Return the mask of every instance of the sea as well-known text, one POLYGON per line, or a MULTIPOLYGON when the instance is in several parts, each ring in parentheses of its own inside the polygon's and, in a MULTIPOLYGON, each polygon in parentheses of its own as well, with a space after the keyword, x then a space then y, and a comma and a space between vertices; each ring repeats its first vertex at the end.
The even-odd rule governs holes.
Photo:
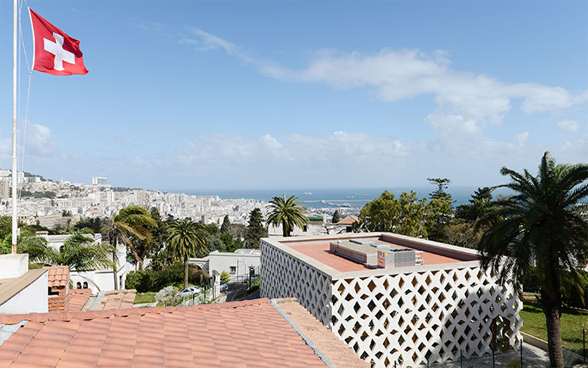
MULTIPOLYGON (((418 198, 429 197, 431 192, 437 188, 429 185, 429 187, 423 187, 375 188, 341 189, 297 189, 285 191, 281 189, 269 190, 211 190, 185 191, 184 193, 197 196, 216 195, 223 199, 253 199, 265 201, 269 201, 275 196, 280 197, 285 194, 287 198, 292 195, 296 196, 306 208, 327 208, 350 207, 362 207, 367 203, 378 197, 386 190, 398 197, 404 192, 416 191, 418 198)), ((455 206, 468 203, 477 187, 451 187, 446 190, 452 197, 455 206)), ((507 194, 506 190, 497 190, 492 194, 507 194)))

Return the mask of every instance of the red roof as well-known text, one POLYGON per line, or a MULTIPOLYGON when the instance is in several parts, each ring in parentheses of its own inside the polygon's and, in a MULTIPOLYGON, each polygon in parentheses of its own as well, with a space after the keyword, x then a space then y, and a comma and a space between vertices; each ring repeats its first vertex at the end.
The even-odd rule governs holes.
MULTIPOLYGON (((329 359, 328 348, 336 350, 337 343, 342 351, 352 351, 335 337, 324 344, 320 338, 307 345, 303 337, 307 332, 322 329, 323 333, 333 337, 330 331, 306 312, 306 317, 297 320, 291 310, 303 307, 290 300, 272 303, 267 299, 256 299, 249 301, 182 307, 161 307, 79 312, 67 312, 20 315, 0 315, 0 324, 17 324, 24 320, 29 321, 0 346, 0 367, 20 368, 75 367, 183 367, 325 367, 324 359, 329 359), (315 325, 301 333, 286 320, 288 313, 296 326, 298 320, 302 327, 314 320, 315 325), (280 309, 279 303, 292 303, 290 313, 280 309), (320 352, 321 346, 325 346, 325 354, 320 352), (309 346, 317 346, 318 353, 309 346)), ((369 367, 353 353, 338 367, 369 367)), ((334 354, 332 361, 340 360, 334 354)))
POLYGON ((66 287, 69 282, 69 268, 66 266, 53 266, 48 268, 48 287, 52 288, 53 287, 66 287))
POLYGON ((89 298, 92 294, 92 289, 71 289, 70 292, 70 297, 68 307, 68 312, 78 312, 82 310, 89 298))

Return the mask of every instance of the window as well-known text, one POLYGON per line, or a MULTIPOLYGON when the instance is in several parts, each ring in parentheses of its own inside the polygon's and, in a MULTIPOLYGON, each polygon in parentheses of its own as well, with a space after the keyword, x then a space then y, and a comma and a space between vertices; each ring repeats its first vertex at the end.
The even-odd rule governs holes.
POLYGON ((83 289, 88 289, 88 284, 85 280, 83 284, 83 289))
POLYGON ((77 289, 82 289, 82 286, 80 282, 77 282, 77 286, 76 284, 77 289))
POLYGON ((231 274, 235 274, 236 272, 236 266, 230 266, 230 272, 231 274))

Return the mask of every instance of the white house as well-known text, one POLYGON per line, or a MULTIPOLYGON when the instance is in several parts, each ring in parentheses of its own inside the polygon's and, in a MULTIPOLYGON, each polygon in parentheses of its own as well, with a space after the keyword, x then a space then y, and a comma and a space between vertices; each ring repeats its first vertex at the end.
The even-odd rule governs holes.
POLYGON ((248 276, 250 267, 255 268, 255 273, 259 273, 261 252, 259 250, 251 249, 238 249, 233 253, 229 253, 214 251, 210 253, 207 257, 195 259, 190 259, 189 262, 198 266, 207 273, 210 274, 214 271, 218 272, 219 274, 226 271, 230 275, 231 279, 248 276))
POLYGON ((42 269, 28 270, 28 264, 29 254, 5 254, 0 256, 0 314, 21 314, 37 312, 38 313, 46 313, 48 310, 48 278, 47 269, 42 269))
MULTIPOLYGON (((85 272, 79 272, 71 271, 70 278, 73 284, 74 289, 79 287, 91 289, 93 293, 101 291, 107 291, 114 290, 114 272, 112 268, 107 268, 85 272)), ((120 244, 116 248, 117 264, 116 266, 117 270, 116 275, 119 289, 124 289, 127 274, 133 270, 132 264, 126 261, 126 245, 120 244)), ((39 235, 48 241, 48 245, 57 250, 59 250, 66 240, 72 234, 64 235, 39 235)), ((101 234, 89 235, 86 236, 92 237, 96 243, 102 243, 102 238, 101 234)))

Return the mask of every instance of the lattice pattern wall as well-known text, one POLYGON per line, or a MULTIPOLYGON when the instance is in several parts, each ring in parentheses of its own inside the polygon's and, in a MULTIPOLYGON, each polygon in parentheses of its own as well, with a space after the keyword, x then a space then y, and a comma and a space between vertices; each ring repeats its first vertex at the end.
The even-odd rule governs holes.
POLYGON ((374 362, 376 367, 393 367, 396 361, 398 368, 416 367, 426 363, 427 356, 432 363, 458 359, 461 350, 465 358, 490 352, 493 334, 496 330, 498 344, 505 346, 518 346, 521 338, 519 331, 523 320, 518 316, 522 306, 509 284, 502 288, 497 285, 489 274, 482 272, 478 266, 468 266, 389 275, 381 275, 336 279, 276 247, 262 241, 261 246, 262 276, 261 281, 262 296, 273 298, 294 297, 312 314, 349 345, 360 357, 368 362, 374 362))
POLYGON ((468 267, 399 274, 335 280, 333 284, 332 308, 333 312, 330 328, 365 360, 375 362, 377 367, 392 367, 396 361, 399 367, 415 367, 425 363, 428 355, 432 363, 460 358, 460 348, 465 358, 490 352, 492 338, 493 324, 496 324, 498 343, 508 346, 518 346, 521 336, 519 332, 523 320, 518 315, 523 306, 510 286, 501 289, 488 274, 482 272, 479 267, 468 267))
POLYGON ((295 297, 301 305, 305 307, 317 320, 328 326, 331 316, 331 280, 330 276, 312 267, 283 251, 262 241, 261 246, 261 289, 262 297, 277 298, 295 297))

